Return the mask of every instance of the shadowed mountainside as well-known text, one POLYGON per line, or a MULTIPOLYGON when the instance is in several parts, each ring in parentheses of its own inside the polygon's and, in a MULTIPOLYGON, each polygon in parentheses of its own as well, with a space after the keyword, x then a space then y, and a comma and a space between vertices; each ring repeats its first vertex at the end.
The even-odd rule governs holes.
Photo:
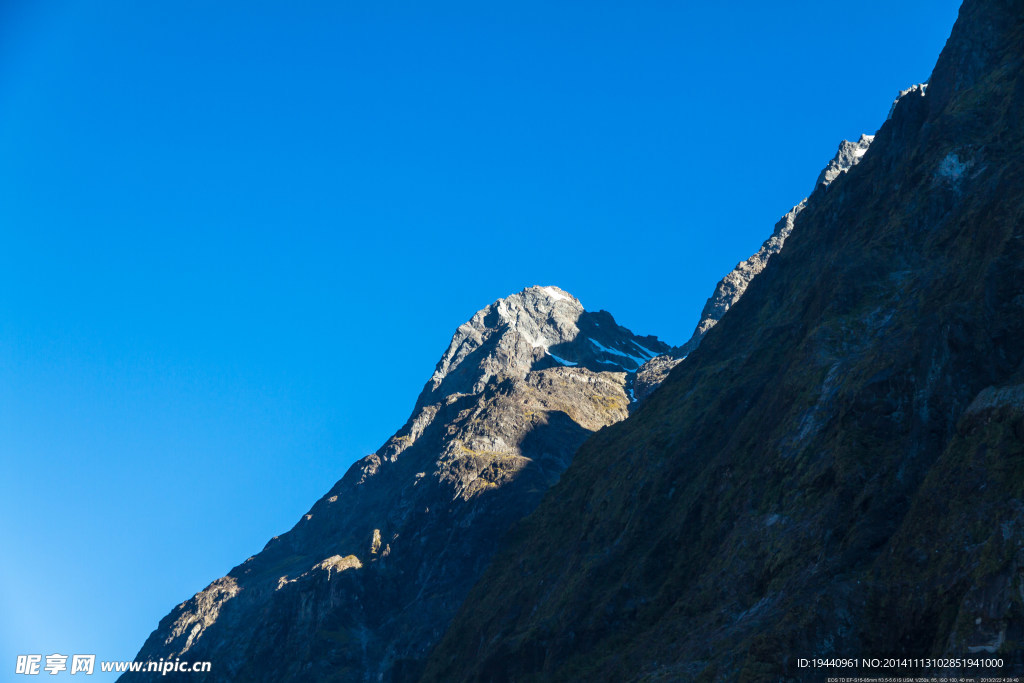
MULTIPOLYGON (((696 349, 628 420, 591 437, 536 511, 516 526, 431 657, 424 681, 716 680, 723 681, 822 680, 821 672, 797 668, 797 657, 997 655, 1006 661, 1001 675, 1024 672, 1024 237, 1024 1, 967 0, 928 85, 906 91, 857 166, 809 199, 783 248, 696 349)), ((887 674, 954 672, 913 665, 887 674)))

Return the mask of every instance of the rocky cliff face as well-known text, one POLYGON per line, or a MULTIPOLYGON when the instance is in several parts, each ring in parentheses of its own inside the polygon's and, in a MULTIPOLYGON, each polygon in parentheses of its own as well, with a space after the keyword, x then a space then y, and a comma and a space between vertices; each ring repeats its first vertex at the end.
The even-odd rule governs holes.
POLYGON ((1005 665, 995 671, 912 664, 894 669, 835 672, 839 675, 1019 675, 1024 669, 1024 250, 1024 1, 968 0, 927 85, 904 93, 858 163, 807 200, 785 244, 698 347, 629 418, 591 437, 536 511, 518 524, 431 657, 424 681, 648 680, 759 681, 822 680, 822 672, 798 667, 798 657, 950 657, 996 655, 1005 665))
MULTIPOLYGON (((534 508, 545 491, 557 481, 587 436, 626 417, 630 377, 643 362, 669 350, 654 337, 636 337, 605 312, 587 313, 577 299, 555 287, 533 287, 484 308, 459 329, 417 401, 412 418, 380 450, 356 463, 295 527, 163 618, 141 649, 137 660, 174 659, 214 661, 214 671, 196 678, 206 681, 399 681, 416 679, 425 657, 488 562, 510 524, 534 508)), ((122 680, 147 680, 145 675, 125 675, 122 680)))

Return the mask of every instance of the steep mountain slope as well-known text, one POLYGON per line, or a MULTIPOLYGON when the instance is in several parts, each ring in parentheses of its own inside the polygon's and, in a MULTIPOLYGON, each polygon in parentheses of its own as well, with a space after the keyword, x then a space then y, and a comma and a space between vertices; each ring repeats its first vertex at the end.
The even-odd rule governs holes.
MULTIPOLYGON (((692 337, 683 347, 684 356, 692 351, 704 336, 740 298, 750 283, 766 266, 771 256, 778 253, 792 231, 796 217, 805 207, 809 199, 805 198, 780 219, 771 235, 756 253, 741 263, 718 283, 714 292, 707 301, 701 314, 701 318, 692 337)), ((857 142, 842 140, 836 155, 821 172, 815 184, 814 192, 824 192, 834 180, 857 164, 867 151, 873 139, 871 135, 862 135, 857 142)))
MULTIPOLYGON (((640 401, 645 398, 664 381, 670 371, 699 345, 704 336, 741 297, 752 280, 763 271, 771 257, 779 252, 792 230, 796 216, 804 209, 809 198, 805 198, 788 212, 777 222, 772 233, 752 256, 741 262, 717 284, 712 296, 708 298, 702 310, 699 321, 690 339, 682 345, 644 364, 637 373, 634 382, 635 397, 640 401)), ((842 141, 835 157, 828 163, 819 176, 812 194, 824 192, 831 182, 857 164, 870 146, 873 136, 863 135, 857 142, 842 141)))
MULTIPOLYGON (((928 86, 903 95, 858 165, 808 201, 783 248, 696 349, 628 420, 591 437, 534 513, 517 525, 434 652, 424 678, 430 681, 628 680, 817 681, 837 673, 798 667, 799 657, 998 656, 1003 668, 966 670, 992 676, 1024 673, 1024 249, 1024 1, 967 0, 928 86)), ((873 675, 942 670, 943 664, 913 663, 895 669, 864 669, 873 675)))
MULTIPOLYGON (((411 418, 380 450, 356 463, 295 527, 165 617, 140 650, 137 660, 212 661, 213 672, 196 677, 204 681, 400 681, 414 677, 474 581, 484 569, 509 525, 534 508, 544 491, 557 480, 586 436, 627 416, 627 378, 645 361, 669 349, 654 337, 638 337, 616 324, 608 312, 587 313, 577 299, 554 287, 533 287, 484 308, 458 329, 418 400, 411 418)), ((146 675, 126 675, 122 680, 147 680, 146 675)))

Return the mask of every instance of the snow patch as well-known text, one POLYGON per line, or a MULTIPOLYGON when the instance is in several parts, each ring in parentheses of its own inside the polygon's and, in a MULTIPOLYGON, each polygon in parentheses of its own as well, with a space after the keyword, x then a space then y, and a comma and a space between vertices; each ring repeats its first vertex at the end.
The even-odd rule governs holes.
POLYGON ((546 353, 550 343, 543 335, 541 335, 535 338, 530 334, 521 330, 517 330, 523 339, 529 343, 533 349, 541 348, 546 353))
POLYGON ((646 356, 646 360, 650 360, 662 354, 654 352, 635 341, 632 341, 633 345, 639 349, 641 353, 646 356))
POLYGON ((567 296, 555 288, 550 286, 542 287, 542 289, 548 296, 557 301, 562 300, 571 301, 570 297, 567 296))
POLYGON ((547 350, 547 354, 553 358, 557 362, 565 366, 573 367, 578 365, 578 363, 566 360, 554 354, 547 350))
POLYGON ((647 358, 630 355, 622 351, 605 346, 599 342, 589 337, 588 341, 595 346, 598 350, 625 358, 629 360, 639 368, 647 359, 647 358))

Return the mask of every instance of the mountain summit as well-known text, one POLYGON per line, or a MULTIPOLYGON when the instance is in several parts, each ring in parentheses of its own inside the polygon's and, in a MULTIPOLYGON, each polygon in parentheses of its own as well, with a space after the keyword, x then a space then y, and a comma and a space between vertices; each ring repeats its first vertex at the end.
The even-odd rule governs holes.
POLYGON ((603 311, 592 313, 585 311, 580 301, 565 291, 553 286, 534 286, 500 300, 477 312, 467 323, 459 327, 418 401, 417 406, 429 404, 440 396, 475 393, 481 390, 490 379, 498 375, 524 377, 528 372, 560 366, 585 368, 597 372, 607 371, 634 373, 644 362, 667 352, 670 347, 653 337, 637 337, 628 330, 617 325, 611 315, 603 311))
MULTIPOLYGON (((375 453, 355 463, 288 533, 272 539, 263 550, 170 612, 148 638, 137 660, 180 659, 215 661, 214 672, 196 677, 204 681, 400 681, 413 679, 511 524, 534 508, 546 490, 558 480, 582 442, 593 433, 628 416, 628 385, 638 365, 670 348, 653 337, 639 337, 617 324, 609 313, 585 311, 579 300, 559 288, 531 287, 480 310, 459 328, 419 397, 410 420, 375 453)), ((125 674, 122 680, 159 680, 159 676, 125 674)))

